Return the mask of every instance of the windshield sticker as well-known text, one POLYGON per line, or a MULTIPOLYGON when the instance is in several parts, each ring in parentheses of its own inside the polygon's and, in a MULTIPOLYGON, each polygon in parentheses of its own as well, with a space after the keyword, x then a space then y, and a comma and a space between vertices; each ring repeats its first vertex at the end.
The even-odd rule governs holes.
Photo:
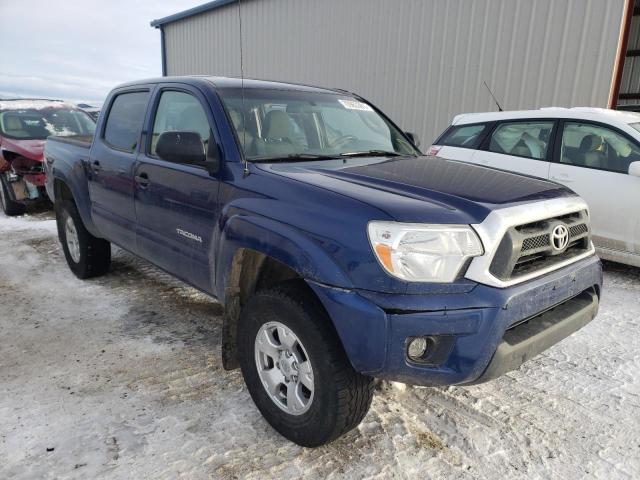
POLYGON ((338 99, 339 102, 347 109, 354 110, 369 111, 373 111, 372 107, 365 103, 356 100, 352 100, 338 99))

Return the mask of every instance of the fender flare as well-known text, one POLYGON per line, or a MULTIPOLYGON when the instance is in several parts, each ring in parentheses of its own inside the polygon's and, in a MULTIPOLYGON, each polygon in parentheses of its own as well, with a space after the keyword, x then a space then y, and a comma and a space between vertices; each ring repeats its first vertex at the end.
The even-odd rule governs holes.
POLYGON ((87 181, 84 170, 78 173, 71 169, 71 177, 64 171, 54 165, 51 172, 53 182, 54 194, 54 199, 52 199, 55 205, 58 195, 55 186, 57 182, 62 183, 70 191, 84 225, 91 234, 97 237, 103 237, 94 225, 91 214, 91 208, 87 181))
POLYGON ((223 293, 228 285, 234 259, 238 251, 244 249, 252 250, 277 260, 296 272, 301 278, 340 288, 352 288, 351 280, 326 250, 298 229, 274 220, 258 216, 244 215, 236 215, 227 221, 220 236, 218 247, 218 260, 216 264, 216 289, 219 298, 224 299, 223 293))
POLYGON ((237 323, 241 310, 241 282, 244 253, 248 251, 256 252, 278 261, 293 271, 301 278, 307 281, 313 281, 338 287, 349 288, 352 284, 344 272, 331 257, 329 253, 307 235, 292 227, 264 217, 239 214, 229 219, 224 226, 218 242, 218 259, 215 272, 215 289, 217 296, 224 305, 222 351, 222 358, 224 369, 231 370, 239 367, 236 344, 237 334, 237 323))

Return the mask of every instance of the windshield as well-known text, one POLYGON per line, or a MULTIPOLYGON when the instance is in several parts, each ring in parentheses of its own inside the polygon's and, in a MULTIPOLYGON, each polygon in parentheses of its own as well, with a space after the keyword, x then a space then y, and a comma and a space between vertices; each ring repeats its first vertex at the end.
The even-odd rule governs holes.
POLYGON ((0 112, 0 133, 9 138, 25 140, 43 140, 52 135, 61 136, 92 136, 95 129, 95 122, 84 112, 68 108, 52 107, 39 109, 24 109, 8 110, 0 112))
POLYGON ((242 89, 220 89, 219 92, 237 135, 245 157, 249 160, 263 160, 302 157, 306 159, 346 156, 366 152, 381 155, 415 155, 419 153, 396 127, 378 113, 368 104, 347 95, 299 91, 254 89, 245 89, 243 102, 242 89))

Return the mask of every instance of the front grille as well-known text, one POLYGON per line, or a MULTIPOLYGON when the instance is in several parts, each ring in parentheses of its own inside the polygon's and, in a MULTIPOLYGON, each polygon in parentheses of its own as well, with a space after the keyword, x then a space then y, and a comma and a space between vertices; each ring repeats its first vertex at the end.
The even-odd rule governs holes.
POLYGON ((552 266, 578 256, 588 251, 590 247, 590 231, 587 211, 585 210, 561 216, 549 218, 513 227, 508 230, 500 243, 489 270, 497 278, 504 281, 512 280, 552 266), (559 225, 565 225, 568 230, 568 243, 565 249, 558 251, 552 247, 552 231, 559 225))
POLYGON ((550 238, 550 234, 541 235, 534 237, 526 238, 523 242, 522 246, 521 251, 527 251, 539 248, 545 247, 549 244, 550 238))

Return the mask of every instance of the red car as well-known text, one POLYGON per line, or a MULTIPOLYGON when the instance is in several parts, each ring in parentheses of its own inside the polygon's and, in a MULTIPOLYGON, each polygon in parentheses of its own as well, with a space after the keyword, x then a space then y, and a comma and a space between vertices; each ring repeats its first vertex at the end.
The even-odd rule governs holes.
POLYGON ((27 205, 48 200, 45 189, 45 175, 43 165, 44 158, 43 154, 45 139, 49 136, 92 136, 95 129, 95 122, 87 113, 72 105, 61 101, 33 99, 18 99, 14 100, 0 100, 0 202, 5 215, 18 215, 23 213, 27 205))

